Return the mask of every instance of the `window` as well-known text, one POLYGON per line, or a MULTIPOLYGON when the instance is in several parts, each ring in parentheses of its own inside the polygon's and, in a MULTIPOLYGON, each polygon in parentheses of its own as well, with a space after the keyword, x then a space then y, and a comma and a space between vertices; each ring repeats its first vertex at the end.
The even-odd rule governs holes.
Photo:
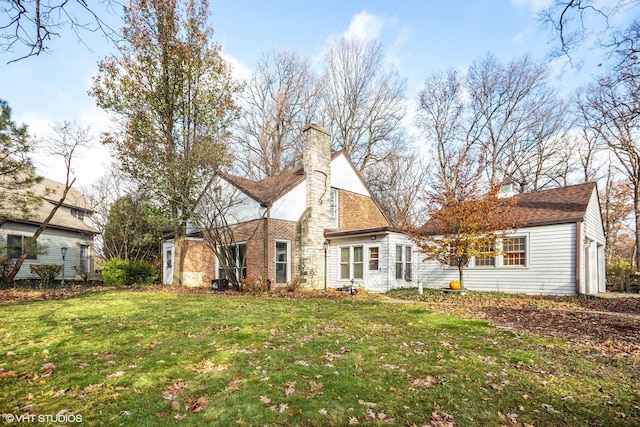
POLYGON ((16 235, 7 235, 7 257, 16 259, 19 258, 22 253, 28 252, 26 259, 33 260, 37 259, 37 255, 30 252, 35 252, 36 245, 34 239, 29 237, 22 236, 16 235))
POLYGON ((369 271, 378 271, 379 269, 379 247, 370 247, 369 250, 369 271))
POLYGON ((364 267, 363 258, 363 246, 353 247, 353 279, 361 279, 364 277, 363 272, 363 265, 364 267))
MULTIPOLYGON (((237 281, 246 278, 247 272, 246 261, 247 247, 245 242, 240 244, 230 245, 225 248, 226 252, 225 255, 228 266, 228 270, 233 270, 237 281)), ((223 266, 224 260, 219 260, 220 267, 219 270, 219 278, 227 278, 223 266)))
POLYGON ((350 279, 350 247, 344 247, 340 249, 340 279, 350 279))
POLYGON ((335 189, 331 189, 330 198, 330 203, 331 219, 335 221, 338 217, 338 191, 335 189))
POLYGON ((396 271, 395 278, 398 279, 402 279, 403 277, 403 246, 401 245, 397 245, 396 248, 396 271))
POLYGON ((412 254, 413 250, 412 246, 396 245, 395 274, 395 278, 399 280, 412 281, 412 254))
POLYGON ((412 279, 412 247, 410 246, 405 246, 405 272, 404 277, 405 281, 411 281, 412 279))
POLYGON ((503 241, 503 266, 526 266, 526 239, 523 235, 519 237, 515 237, 505 238, 503 241))
POLYGON ((364 252, 362 246, 357 246, 355 247, 344 247, 340 248, 340 279, 363 279, 364 260, 363 257, 364 252))
POLYGON ((167 269, 172 268, 172 251, 171 249, 167 249, 166 254, 166 258, 165 256, 166 262, 166 267, 167 269))
POLYGON ((289 243, 285 241, 276 241, 275 257, 276 269, 276 283, 287 283, 289 276, 289 243))
POLYGON ((71 208, 70 211, 71 215, 80 220, 84 220, 85 212, 82 210, 74 208, 71 208))
POLYGON ((475 267, 495 267, 496 263, 495 250, 495 246, 494 242, 491 242, 481 246, 479 252, 481 253, 475 257, 475 267))

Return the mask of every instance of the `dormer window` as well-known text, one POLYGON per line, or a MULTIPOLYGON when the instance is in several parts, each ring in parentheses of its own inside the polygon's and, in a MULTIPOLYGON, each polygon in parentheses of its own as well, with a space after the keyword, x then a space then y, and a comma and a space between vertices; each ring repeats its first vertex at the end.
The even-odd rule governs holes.
POLYGON ((80 220, 84 220, 85 212, 82 210, 74 208, 71 208, 70 211, 71 215, 80 220))

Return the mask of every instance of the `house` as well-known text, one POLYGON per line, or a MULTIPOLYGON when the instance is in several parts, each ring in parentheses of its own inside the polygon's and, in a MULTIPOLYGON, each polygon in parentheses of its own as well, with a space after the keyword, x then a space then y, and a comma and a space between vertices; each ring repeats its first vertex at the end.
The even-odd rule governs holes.
MULTIPOLYGON (((592 295, 605 291, 605 239, 596 184, 592 182, 564 187, 519 194, 519 189, 508 181, 500 191, 506 196, 518 197, 512 209, 513 214, 520 219, 521 226, 502 242, 496 244, 503 249, 497 256, 470 260, 464 271, 465 287, 472 290, 554 295, 592 295)), ((451 267, 435 261, 425 261, 420 264, 418 279, 428 287, 440 288, 446 286, 450 281, 459 279, 457 267, 451 267)))
MULTIPOLYGON (((302 165, 287 171, 278 176, 256 181, 219 172, 210 182, 209 193, 212 198, 230 206, 224 215, 226 223, 233 229, 233 241, 227 251, 236 262, 236 277, 281 286, 296 280, 308 288, 340 287, 354 285, 377 291, 385 291, 394 287, 410 285, 413 280, 413 267, 416 257, 414 245, 401 233, 392 227, 351 162, 343 152, 331 153, 330 136, 321 126, 309 125, 302 133, 304 147, 302 165)), ((220 261, 206 244, 202 233, 215 227, 202 225, 194 228, 185 240, 181 261, 175 260, 175 243, 171 238, 163 243, 163 283, 171 285, 174 262, 182 262, 181 284, 189 286, 209 286, 212 281, 226 276, 220 261)), ((197 208, 206 213, 206 202, 197 208)))
MULTIPOLYGON (((29 266, 33 264, 63 264, 63 249, 64 251, 64 278, 73 278, 80 272, 93 273, 93 263, 92 248, 94 236, 97 232, 92 226, 91 217, 94 211, 79 192, 71 188, 62 204, 37 240, 37 246, 43 249, 35 254, 29 254, 18 272, 16 279, 34 278, 29 266)), ((0 223, 0 247, 5 248, 4 255, 10 258, 18 258, 26 247, 25 243, 49 215, 54 204, 58 202, 65 188, 64 184, 47 179, 41 181, 28 188, 28 191, 43 198, 43 202, 34 209, 25 214, 16 209, 8 209, 5 205, 0 213, 3 219, 0 223)))
MULTIPOLYGON (((303 132, 303 161, 301 165, 276 176, 257 181, 220 172, 212 178, 207 191, 210 199, 228 207, 223 214, 213 215, 224 218, 223 228, 205 222, 193 225, 184 243, 181 260, 175 260, 175 242, 171 238, 162 243, 163 284, 172 284, 174 263, 181 263, 181 284, 188 286, 209 286, 233 273, 239 279, 279 286, 298 281, 305 287, 319 289, 358 286, 377 293, 400 287, 417 287, 419 283, 427 287, 441 288, 457 278, 457 268, 425 260, 413 241, 400 230, 392 227, 352 163, 343 152, 330 153, 330 135, 322 127, 310 125, 303 132), (221 228, 232 230, 233 238, 226 245, 225 254, 233 260, 234 271, 229 272, 206 243, 205 234, 221 228)), ((521 194, 514 209, 524 222, 518 231, 509 236, 509 245, 502 244, 504 252, 492 259, 472 260, 465 270, 466 287, 475 290, 564 295, 594 294, 605 290, 604 263, 604 236, 596 187, 594 182, 568 187, 521 194)), ((502 191, 507 197, 521 191, 509 182, 502 191)), ((196 210, 203 214, 215 211, 201 201, 196 210)))

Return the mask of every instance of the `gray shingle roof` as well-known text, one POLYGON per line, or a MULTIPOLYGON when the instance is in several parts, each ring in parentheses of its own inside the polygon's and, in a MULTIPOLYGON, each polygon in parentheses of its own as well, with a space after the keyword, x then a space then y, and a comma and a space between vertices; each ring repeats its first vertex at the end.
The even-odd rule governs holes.
MULTIPOLYGON (((14 207, 13 209, 7 205, 0 207, 0 212, 7 217, 10 221, 39 225, 48 217, 54 204, 60 199, 65 188, 64 184, 54 181, 45 178, 40 182, 26 189, 13 190, 14 193, 23 193, 27 191, 31 192, 44 198, 44 201, 38 206, 31 210, 25 215, 14 207)), ((73 216, 62 207, 55 213, 47 227, 65 229, 89 233, 98 233, 95 229, 79 219, 73 216)), ((75 208, 91 214, 93 210, 83 196, 75 189, 71 188, 62 206, 66 208, 75 208)))

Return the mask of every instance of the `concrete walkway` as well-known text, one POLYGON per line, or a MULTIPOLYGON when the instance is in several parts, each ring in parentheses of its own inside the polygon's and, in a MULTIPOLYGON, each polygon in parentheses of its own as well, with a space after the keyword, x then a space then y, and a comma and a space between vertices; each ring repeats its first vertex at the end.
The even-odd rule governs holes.
POLYGON ((640 293, 633 293, 613 292, 608 292, 604 293, 598 293, 595 297, 602 298, 640 298, 640 293))

